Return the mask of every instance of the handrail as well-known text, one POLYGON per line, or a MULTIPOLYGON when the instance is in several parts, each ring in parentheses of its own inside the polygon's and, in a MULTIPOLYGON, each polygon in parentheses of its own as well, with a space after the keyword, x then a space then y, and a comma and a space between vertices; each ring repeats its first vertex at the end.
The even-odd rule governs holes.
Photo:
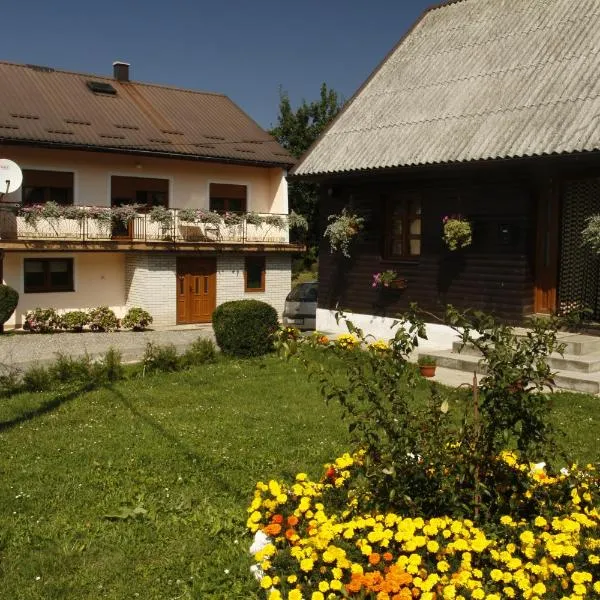
POLYGON ((115 240, 138 242, 207 243, 289 243, 289 230, 294 226, 293 217, 281 213, 229 212, 219 213, 205 209, 194 209, 137 207, 127 210, 93 206, 69 206, 47 205, 25 206, 14 204, 0 203, 0 240, 56 240, 92 242, 115 240))

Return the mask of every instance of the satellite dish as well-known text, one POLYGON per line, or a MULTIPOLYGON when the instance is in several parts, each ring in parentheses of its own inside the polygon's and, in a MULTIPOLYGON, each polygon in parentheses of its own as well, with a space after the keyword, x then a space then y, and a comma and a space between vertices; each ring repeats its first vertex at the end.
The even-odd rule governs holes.
POLYGON ((22 186, 23 176, 20 167, 14 162, 8 159, 0 159, 0 196, 17 191, 22 186))

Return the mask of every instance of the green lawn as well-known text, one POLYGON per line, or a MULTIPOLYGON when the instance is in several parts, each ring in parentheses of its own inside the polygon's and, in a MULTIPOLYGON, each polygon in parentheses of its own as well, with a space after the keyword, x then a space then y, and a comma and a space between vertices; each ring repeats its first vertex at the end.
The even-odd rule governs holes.
MULTIPOLYGON (((184 372, 132 380, 104 389, 80 395, 67 393, 24 395, 0 401, 0 597, 9 599, 62 599, 131 598, 152 599, 207 598, 238 599, 264 598, 250 578, 249 536, 245 533, 246 507, 257 479, 291 478, 301 470, 318 477, 322 464, 348 448, 347 437, 337 407, 327 407, 301 367, 271 357, 263 360, 239 361, 229 360, 184 372)), ((575 456, 582 461, 598 460, 600 399, 582 395, 556 395, 556 419, 564 424, 575 456)))

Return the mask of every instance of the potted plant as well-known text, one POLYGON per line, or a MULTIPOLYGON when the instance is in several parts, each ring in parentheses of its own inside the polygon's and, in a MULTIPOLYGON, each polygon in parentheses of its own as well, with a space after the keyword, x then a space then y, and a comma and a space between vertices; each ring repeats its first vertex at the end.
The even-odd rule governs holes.
POLYGON ((333 214, 328 217, 329 224, 327 226, 324 233, 324 237, 328 238, 331 252, 341 251, 344 256, 348 258, 350 257, 349 247, 352 242, 364 226, 364 218, 352 212, 345 206, 340 214, 333 214))
POLYGON ((171 229, 173 222, 173 214, 171 210, 163 206, 156 206, 151 209, 149 213, 149 217, 150 221, 160 224, 161 228, 165 231, 169 231, 171 229))
POLYGON ((421 375, 429 378, 434 376, 435 374, 437 364, 437 360, 433 357, 429 355, 420 355, 418 358, 418 364, 421 375))
POLYGON ((406 279, 399 279, 396 271, 392 270, 384 270, 386 271, 374 273, 372 277, 372 287, 379 289, 404 289, 407 287, 407 283, 406 279))
POLYGON ((471 223, 460 214, 445 216, 443 219, 443 240, 450 251, 453 251, 470 246, 472 242, 472 228, 471 223))
POLYGON ((198 218, 198 214, 196 209, 185 208, 183 209, 178 209, 177 213, 178 221, 184 223, 194 223, 198 218))

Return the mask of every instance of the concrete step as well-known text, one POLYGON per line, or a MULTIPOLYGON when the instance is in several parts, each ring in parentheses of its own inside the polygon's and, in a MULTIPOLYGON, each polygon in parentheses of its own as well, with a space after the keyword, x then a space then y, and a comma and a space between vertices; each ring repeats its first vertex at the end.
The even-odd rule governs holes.
MULTIPOLYGON (((580 372, 585 373, 593 373, 600 372, 600 352, 581 354, 572 354, 564 352, 566 354, 552 353, 549 358, 550 367, 555 370, 563 370, 580 372)), ((481 358, 481 354, 478 349, 471 344, 467 344, 463 347, 460 342, 454 342, 452 348, 452 352, 465 356, 476 357, 481 358)))
MULTIPOLYGON (((600 394, 600 371, 590 372, 576 371, 568 369, 556 369, 551 362, 551 367, 555 372, 555 383, 558 388, 587 393, 592 394, 600 394)), ((427 354, 436 358, 438 366, 443 368, 456 370, 462 372, 466 381, 470 381, 474 372, 481 374, 485 374, 485 369, 480 363, 480 357, 472 354, 459 354, 449 350, 437 350, 435 351, 428 351, 427 354)), ((566 366, 570 365, 568 360, 563 363, 566 366)))
MULTIPOLYGON (((583 334, 579 334, 566 332, 559 332, 557 335, 558 342, 564 345, 564 354, 580 356, 584 356, 593 354, 597 354, 600 361, 600 337, 583 334)), ((461 353, 474 354, 478 354, 478 350, 470 344, 466 344, 461 353)), ((518 329, 514 331, 518 337, 526 337, 526 330, 518 329)), ((458 351, 462 342, 453 342, 453 350, 458 351)))

